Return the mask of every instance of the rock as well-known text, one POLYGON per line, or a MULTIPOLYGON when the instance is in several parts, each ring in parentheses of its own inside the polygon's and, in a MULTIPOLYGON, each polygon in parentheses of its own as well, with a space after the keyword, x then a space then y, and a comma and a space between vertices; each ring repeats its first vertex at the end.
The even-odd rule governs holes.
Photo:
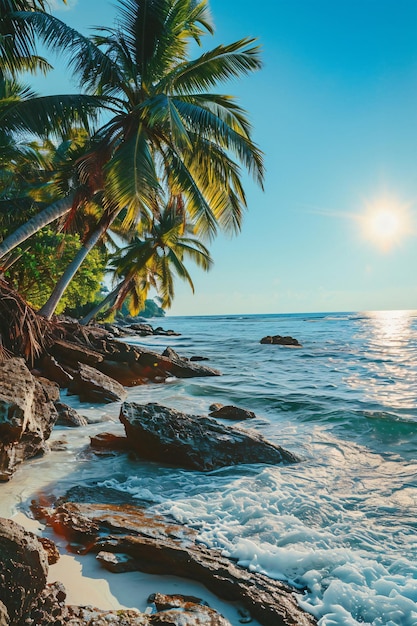
POLYGON ((42 545, 34 534, 27 531, 21 526, 11 520, 0 518, 0 601, 6 608, 11 626, 19 626, 24 623, 24 619, 29 613, 46 584, 48 565, 47 555, 42 545))
POLYGON ((257 418, 254 412, 244 409, 230 405, 226 406, 222 406, 218 409, 211 410, 209 416, 223 419, 236 420, 241 420, 257 418))
MULTIPOLYGON (((66 502, 55 509, 46 511, 47 522, 59 530, 70 540, 82 541, 86 551, 107 552, 126 555, 136 563, 138 570, 153 574, 181 576, 202 583, 215 594, 224 599, 237 602, 264 626, 311 626, 317 622, 297 605, 293 589, 281 581, 271 579, 262 574, 245 570, 223 556, 220 551, 208 548, 199 541, 198 531, 151 514, 142 508, 129 505, 120 506, 109 504, 101 504, 66 502), (83 539, 78 530, 84 526, 91 531, 83 539)), ((178 600, 155 596, 153 600, 158 608, 175 605, 178 600)), ((155 621, 151 624, 195 624, 187 618, 184 622, 155 621)), ((201 624, 212 623, 201 620, 201 624)), ((106 564, 107 558, 101 561, 106 564)))
POLYGON ((61 402, 55 402, 55 407, 58 413, 58 419, 56 423, 60 425, 71 427, 77 427, 86 426, 88 423, 87 419, 79 414, 76 410, 61 402))
POLYGON ((9 617, 7 610, 7 609, 4 604, 0 600, 0 626, 9 626, 10 622, 9 617))
POLYGON ((158 327, 152 331, 154 335, 173 336, 180 336, 180 333, 178 333, 172 330, 165 330, 161 327, 158 327))
POLYGON ((103 361, 103 355, 96 351, 92 350, 85 345, 76 344, 76 343, 65 340, 59 340, 57 339, 49 349, 49 352, 61 362, 67 363, 73 366, 80 362, 92 366, 97 366, 97 364, 103 361))
POLYGON ((209 407, 209 411, 216 411, 220 409, 224 406, 222 403, 212 403, 209 407))
POLYGON ((0 480, 8 480, 12 475, 17 464, 40 453, 47 451, 46 441, 49 437, 58 416, 54 403, 59 398, 59 390, 56 384, 42 378, 35 378, 29 371, 23 359, 13 358, 0 363, 0 480))
MULTIPOLYGON (((221 375, 219 371, 189 361, 173 352, 171 357, 154 352, 138 346, 130 345, 122 340, 115 339, 112 333, 105 328, 97 326, 82 326, 73 321, 60 319, 58 323, 54 325, 54 340, 49 348, 49 352, 69 376, 76 376, 79 363, 92 366, 103 373, 113 378, 121 384, 127 386, 142 384, 150 380, 163 381, 169 376, 184 377, 221 375)), ((131 329, 123 328, 122 334, 138 332, 131 329)), ((158 333, 171 335, 175 333, 161 329, 158 333)), ((74 386, 71 381, 64 382, 60 377, 62 384, 74 386)), ((140 327, 148 327, 141 324, 140 327)))
POLYGON ((134 323, 129 325, 129 328, 137 332, 134 333, 140 336, 147 336, 152 335, 154 334, 154 330, 152 326, 148 324, 144 323, 134 323))
POLYGON ((296 456, 280 447, 270 443, 258 434, 223 425, 208 417, 187 415, 176 410, 153 403, 142 405, 126 402, 121 406, 120 421, 124 424, 127 437, 132 448, 144 458, 187 468, 207 471, 230 465, 246 463, 265 463, 274 464, 282 462, 295 462, 299 460, 296 456))
POLYGON ((82 401, 99 402, 112 402, 122 400, 126 397, 127 393, 123 386, 115 380, 106 375, 94 368, 80 362, 78 371, 68 389, 70 393, 74 393, 78 395, 82 401))
POLYGON ((273 336, 267 336, 261 339, 260 344, 273 344, 287 346, 291 346, 302 347, 298 340, 294 338, 289 336, 284 336, 277 335, 273 336))
POLYGON ((171 348, 167 348, 162 354, 162 358, 168 359, 168 361, 162 361, 162 363, 172 375, 182 378, 197 376, 207 376, 220 375, 219 371, 205 366, 197 365, 196 363, 192 362, 185 358, 181 357, 171 348))
POLYGON ((207 603, 196 597, 177 594, 171 595, 156 593, 149 596, 149 601, 154 603, 157 611, 161 613, 157 621, 152 621, 153 624, 164 624, 167 626, 183 626, 184 622, 181 619, 181 615, 187 614, 186 626, 199 626, 203 624, 206 626, 230 626, 230 622, 216 611, 209 607, 207 603))
POLYGON ((73 378, 70 373, 65 370, 52 355, 44 355, 40 361, 39 365, 42 373, 47 378, 57 383, 62 388, 67 388, 71 382, 73 378))
POLYGON ((129 450, 130 446, 128 440, 125 436, 121 436, 106 432, 100 433, 90 438, 90 446, 96 449, 121 450, 129 450))
POLYGON ((202 361, 207 361, 209 360, 208 357, 206 357, 195 355, 196 356, 191 356, 189 359, 189 361, 193 362, 202 361))
POLYGON ((138 563, 133 559, 127 555, 121 554, 116 554, 111 552, 101 551, 97 554, 96 558, 101 565, 106 569, 114 573, 119 573, 133 571, 138 571, 138 563))
POLYGON ((57 563, 60 557, 59 551, 55 543, 50 539, 46 537, 38 537, 39 541, 42 545, 47 555, 48 565, 51 565, 57 563))

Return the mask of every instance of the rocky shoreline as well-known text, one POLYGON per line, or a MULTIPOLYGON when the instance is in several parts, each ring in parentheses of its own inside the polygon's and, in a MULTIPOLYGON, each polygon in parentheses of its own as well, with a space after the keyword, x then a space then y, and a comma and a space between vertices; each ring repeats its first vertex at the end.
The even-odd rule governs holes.
MULTIPOLYGON (((19 464, 28 459, 48 451, 48 439, 56 422, 71 427, 84 427, 86 419, 60 401, 60 388, 79 396, 82 401, 104 402, 123 401, 126 396, 126 387, 151 381, 162 382, 171 376, 181 377, 221 375, 218 371, 179 356, 170 347, 162 355, 127 343, 121 338, 141 332, 139 328, 128 329, 93 327, 84 328, 72 321, 64 320, 55 325, 43 351, 30 370, 23 358, 14 357, 0 363, 0 480, 9 481, 19 464)), ((77 501, 68 493, 69 498, 48 507, 35 504, 34 511, 71 543, 77 541, 77 551, 94 552, 102 566, 114 572, 135 570, 177 575, 201 582, 220 597, 239 601, 246 611, 241 621, 250 621, 253 617, 266 626, 302 626, 316 623, 314 618, 298 607, 293 589, 287 585, 241 568, 215 551, 199 543, 197 533, 170 520, 152 517, 145 509, 124 504, 95 502, 90 493, 89 502, 77 501)), ((26 531, 10 520, 0 519, 0 626, 67 624, 75 626, 108 624, 227 625, 226 619, 194 598, 178 595, 168 597, 157 593, 147 614, 132 611, 101 611, 95 608, 66 606, 65 591, 61 583, 46 584, 47 561, 59 557, 56 548, 26 531), (37 585, 30 585, 30 595, 24 580, 37 579, 37 585), (11 565, 22 561, 22 575, 11 565)), ((213 407, 212 416, 192 416, 152 403, 145 405, 123 402, 119 420, 124 424, 126 437, 105 433, 92 439, 92 448, 119 450, 119 454, 131 449, 141 458, 202 471, 242 463, 297 463, 300 459, 290 452, 249 431, 221 424, 217 419, 249 419, 255 415, 237 407, 213 407)), ((170 334, 174 332, 157 329, 157 334, 170 334)))

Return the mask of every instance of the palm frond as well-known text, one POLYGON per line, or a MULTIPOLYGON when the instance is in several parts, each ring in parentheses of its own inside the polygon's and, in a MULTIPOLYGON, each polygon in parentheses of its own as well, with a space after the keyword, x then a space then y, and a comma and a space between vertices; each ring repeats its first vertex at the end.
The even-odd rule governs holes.
POLYGON ((3 129, 17 132, 21 131, 34 133, 42 136, 52 132, 58 136, 62 136, 68 133, 74 124, 81 124, 87 128, 91 127, 95 120, 99 109, 105 103, 101 97, 75 94, 73 95, 58 95, 38 97, 12 103, 0 109, 0 123, 3 129))

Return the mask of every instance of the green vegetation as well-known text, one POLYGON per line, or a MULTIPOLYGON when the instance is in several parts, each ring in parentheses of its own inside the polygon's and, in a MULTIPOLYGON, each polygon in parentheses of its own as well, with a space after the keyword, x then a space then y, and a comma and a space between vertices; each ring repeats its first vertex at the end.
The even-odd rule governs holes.
MULTIPOLYGON (((58 233, 48 229, 38 233, 32 238, 30 249, 19 251, 20 256, 5 273, 5 277, 10 283, 25 299, 34 308, 39 308, 49 296, 62 273, 80 246, 80 236, 58 233)), ((104 276, 106 264, 106 255, 97 246, 91 253, 87 263, 82 266, 60 301, 56 313, 60 313, 69 308, 73 309, 92 302, 99 291, 104 276)))
MULTIPOLYGON (((252 139, 247 115, 232 96, 212 91, 230 78, 239 77, 260 68, 259 50, 253 39, 245 39, 204 52, 191 60, 192 43, 201 46, 203 37, 215 32, 206 0, 119 0, 117 27, 101 29, 88 39, 48 13, 45 1, 0 0, 0 236, 0 264, 5 275, 39 312, 47 318, 71 305, 73 309, 94 301, 107 261, 116 286, 102 304, 110 307, 110 313, 121 309, 126 300, 133 314, 143 308, 150 288, 156 289, 163 307, 170 307, 174 294, 174 275, 182 278, 194 289, 185 261, 189 259, 207 271, 212 263, 206 244, 221 229, 231 232, 239 231, 246 200, 239 175, 242 166, 262 185, 263 173, 262 155, 252 139), (48 62, 36 55, 37 38, 49 47, 65 51, 70 65, 87 94, 39 97, 15 79, 23 70, 48 71, 48 62), (125 242, 114 252, 112 230, 125 242), (106 122, 100 126, 100 114, 107 109, 106 122)), ((85 319, 85 323, 98 313, 95 309, 85 319)))

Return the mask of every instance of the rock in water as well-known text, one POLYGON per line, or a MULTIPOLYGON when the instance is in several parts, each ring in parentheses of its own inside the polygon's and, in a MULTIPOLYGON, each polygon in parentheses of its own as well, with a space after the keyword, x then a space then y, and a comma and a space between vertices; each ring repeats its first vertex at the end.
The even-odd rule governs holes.
MULTIPOLYGON (((243 607, 245 618, 251 615, 265 626, 313 626, 317 621, 297 605, 293 588, 281 581, 271 579, 261 573, 248 571, 225 557, 219 550, 209 548, 200 541, 198 531, 151 513, 140 507, 129 505, 119 506, 107 503, 85 503, 67 502, 54 509, 37 509, 44 519, 71 541, 75 541, 78 551, 81 543, 87 552, 99 553, 102 565, 112 570, 122 571, 124 561, 127 572, 133 568, 153 574, 174 575, 200 582, 219 597, 236 602, 243 607)), ((181 626, 225 626, 229 623, 209 611, 197 621, 202 608, 188 606, 190 602, 195 603, 199 599, 187 597, 168 597, 156 594, 148 600, 154 604, 159 613, 150 616, 152 625, 181 626)))
POLYGON ((302 347, 298 340, 290 336, 284 336, 277 335, 273 336, 267 336, 261 339, 260 344, 270 344, 288 346, 298 347, 302 347))
POLYGON ((231 405, 224 406, 220 406, 219 408, 210 408, 210 416, 223 419, 234 420, 243 420, 256 418, 256 414, 254 412, 231 405))
POLYGON ((207 471, 230 465, 249 463, 262 463, 275 464, 283 462, 290 463, 300 461, 296 456, 280 447, 272 444, 258 434, 223 425, 208 417, 187 415, 176 410, 153 403, 142 405, 126 402, 121 406, 120 421, 124 424, 127 437, 132 448, 145 458, 186 468, 207 471))

